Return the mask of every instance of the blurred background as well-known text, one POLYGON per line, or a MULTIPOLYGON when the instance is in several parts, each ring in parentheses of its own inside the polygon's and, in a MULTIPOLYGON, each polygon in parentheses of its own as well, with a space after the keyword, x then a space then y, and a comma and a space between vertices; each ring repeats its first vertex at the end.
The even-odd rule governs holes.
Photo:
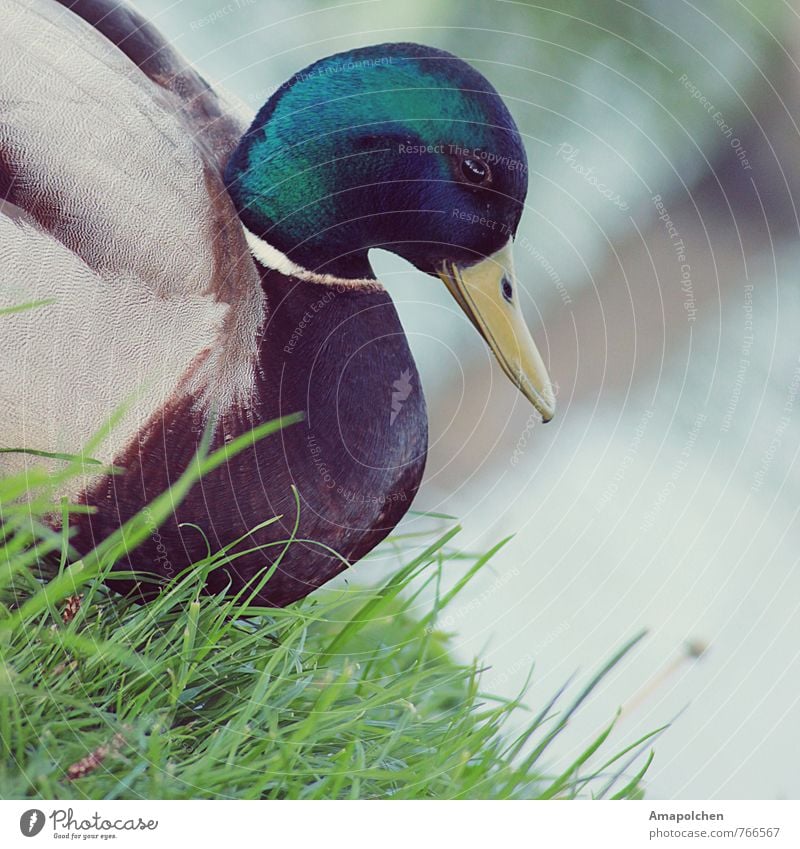
MULTIPOLYGON (((575 670, 583 680, 639 629, 650 635, 576 719, 559 756, 569 760, 623 707, 614 740, 624 744, 669 721, 646 785, 651 798, 800 798, 796 757, 800 747, 800 460, 800 223, 796 204, 800 155, 800 18, 794 6, 780 0, 544 0, 536 4, 511 0, 369 0, 343 3, 299 0, 137 0, 137 4, 213 83, 226 87, 254 110, 289 76, 324 55, 371 42, 413 40, 448 49, 477 66, 503 94, 525 137, 530 167, 530 191, 515 249, 531 327, 558 386, 558 417, 544 428, 509 384, 442 286, 384 253, 372 258, 395 299, 419 363, 431 417, 431 452, 425 485, 415 507, 455 515, 464 523, 461 545, 475 551, 515 534, 447 622, 465 661, 479 655, 487 665, 484 689, 510 697, 519 691, 536 661, 528 703, 539 707, 575 670)), ((370 580, 375 562, 356 567, 356 580, 370 580)), ((411 516, 405 531, 430 527, 430 520, 411 516)))

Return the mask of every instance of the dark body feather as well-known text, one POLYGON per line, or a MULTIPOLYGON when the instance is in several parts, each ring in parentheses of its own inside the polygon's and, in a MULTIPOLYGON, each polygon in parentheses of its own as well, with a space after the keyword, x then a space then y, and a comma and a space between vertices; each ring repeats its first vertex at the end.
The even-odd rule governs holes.
MULTIPOLYGON (((194 527, 179 528, 181 521, 199 524, 213 551, 245 534, 258 523, 278 515, 282 520, 250 536, 236 551, 285 540, 291 535, 297 512, 291 485, 296 485, 300 498, 298 539, 314 541, 292 543, 258 599, 263 603, 282 606, 308 594, 348 565, 315 542, 331 548, 351 563, 361 558, 392 530, 411 505, 423 475, 427 445, 427 414, 416 368, 394 307, 386 292, 342 291, 291 279, 273 271, 262 278, 271 310, 261 349, 262 374, 258 379, 258 407, 254 412, 260 422, 302 411, 306 419, 264 439, 200 481, 160 530, 118 565, 123 569, 134 567, 170 576, 207 555, 206 538, 194 527), (392 416, 395 381, 401 384, 399 410, 392 416)), ((204 423, 186 399, 151 423, 140 445, 134 445, 118 461, 127 473, 107 478, 86 498, 99 512, 82 518, 76 545, 84 550, 106 536, 179 477, 198 447, 204 423)), ((230 584, 237 590, 272 563, 283 547, 275 546, 243 556, 210 574, 209 589, 217 591, 230 584)), ((216 431, 215 448, 253 426, 250 414, 229 416, 216 431)), ((118 589, 131 590, 131 582, 117 582, 118 589)))

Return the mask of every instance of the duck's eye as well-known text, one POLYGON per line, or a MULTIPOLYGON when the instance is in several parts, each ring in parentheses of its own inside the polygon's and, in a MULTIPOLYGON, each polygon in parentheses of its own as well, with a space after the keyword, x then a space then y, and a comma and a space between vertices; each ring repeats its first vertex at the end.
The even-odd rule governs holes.
POLYGON ((466 180, 474 184, 479 185, 487 181, 490 175, 489 167, 486 163, 473 157, 469 157, 462 160, 461 165, 461 171, 466 180))
POLYGON ((501 284, 501 288, 502 294, 504 298, 507 302, 512 303, 513 299, 513 287, 511 283, 507 277, 503 276, 501 284))

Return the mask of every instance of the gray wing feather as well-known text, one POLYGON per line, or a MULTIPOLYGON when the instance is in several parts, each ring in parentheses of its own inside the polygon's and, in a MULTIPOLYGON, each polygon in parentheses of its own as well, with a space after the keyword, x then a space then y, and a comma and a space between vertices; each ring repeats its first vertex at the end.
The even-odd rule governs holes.
POLYGON ((54 303, 31 311, 0 317, 0 445, 76 453, 118 404, 135 399, 131 412, 106 445, 99 459, 112 460, 176 394, 190 392, 205 406, 212 399, 221 410, 251 405, 259 335, 265 308, 258 275, 249 256, 243 234, 220 178, 221 156, 209 155, 206 128, 191 125, 192 103, 181 103, 175 92, 154 82, 110 41, 88 23, 50 0, 0 0, 3 40, 0 65, 0 308, 43 298, 54 303))

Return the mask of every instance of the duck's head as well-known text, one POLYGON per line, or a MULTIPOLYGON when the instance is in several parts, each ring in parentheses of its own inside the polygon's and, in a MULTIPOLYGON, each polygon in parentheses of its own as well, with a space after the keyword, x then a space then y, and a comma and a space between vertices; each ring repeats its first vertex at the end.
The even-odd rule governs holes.
POLYGON ((554 396, 545 366, 524 321, 514 273, 511 249, 527 191, 527 159, 517 126, 498 93, 480 73, 450 53, 416 44, 384 44, 337 54, 313 64, 282 85, 260 111, 228 163, 225 181, 258 255, 279 258, 281 264, 344 280, 373 279, 368 250, 380 246, 405 258, 422 271, 440 277, 496 355, 504 371, 547 421, 554 415, 554 396))

